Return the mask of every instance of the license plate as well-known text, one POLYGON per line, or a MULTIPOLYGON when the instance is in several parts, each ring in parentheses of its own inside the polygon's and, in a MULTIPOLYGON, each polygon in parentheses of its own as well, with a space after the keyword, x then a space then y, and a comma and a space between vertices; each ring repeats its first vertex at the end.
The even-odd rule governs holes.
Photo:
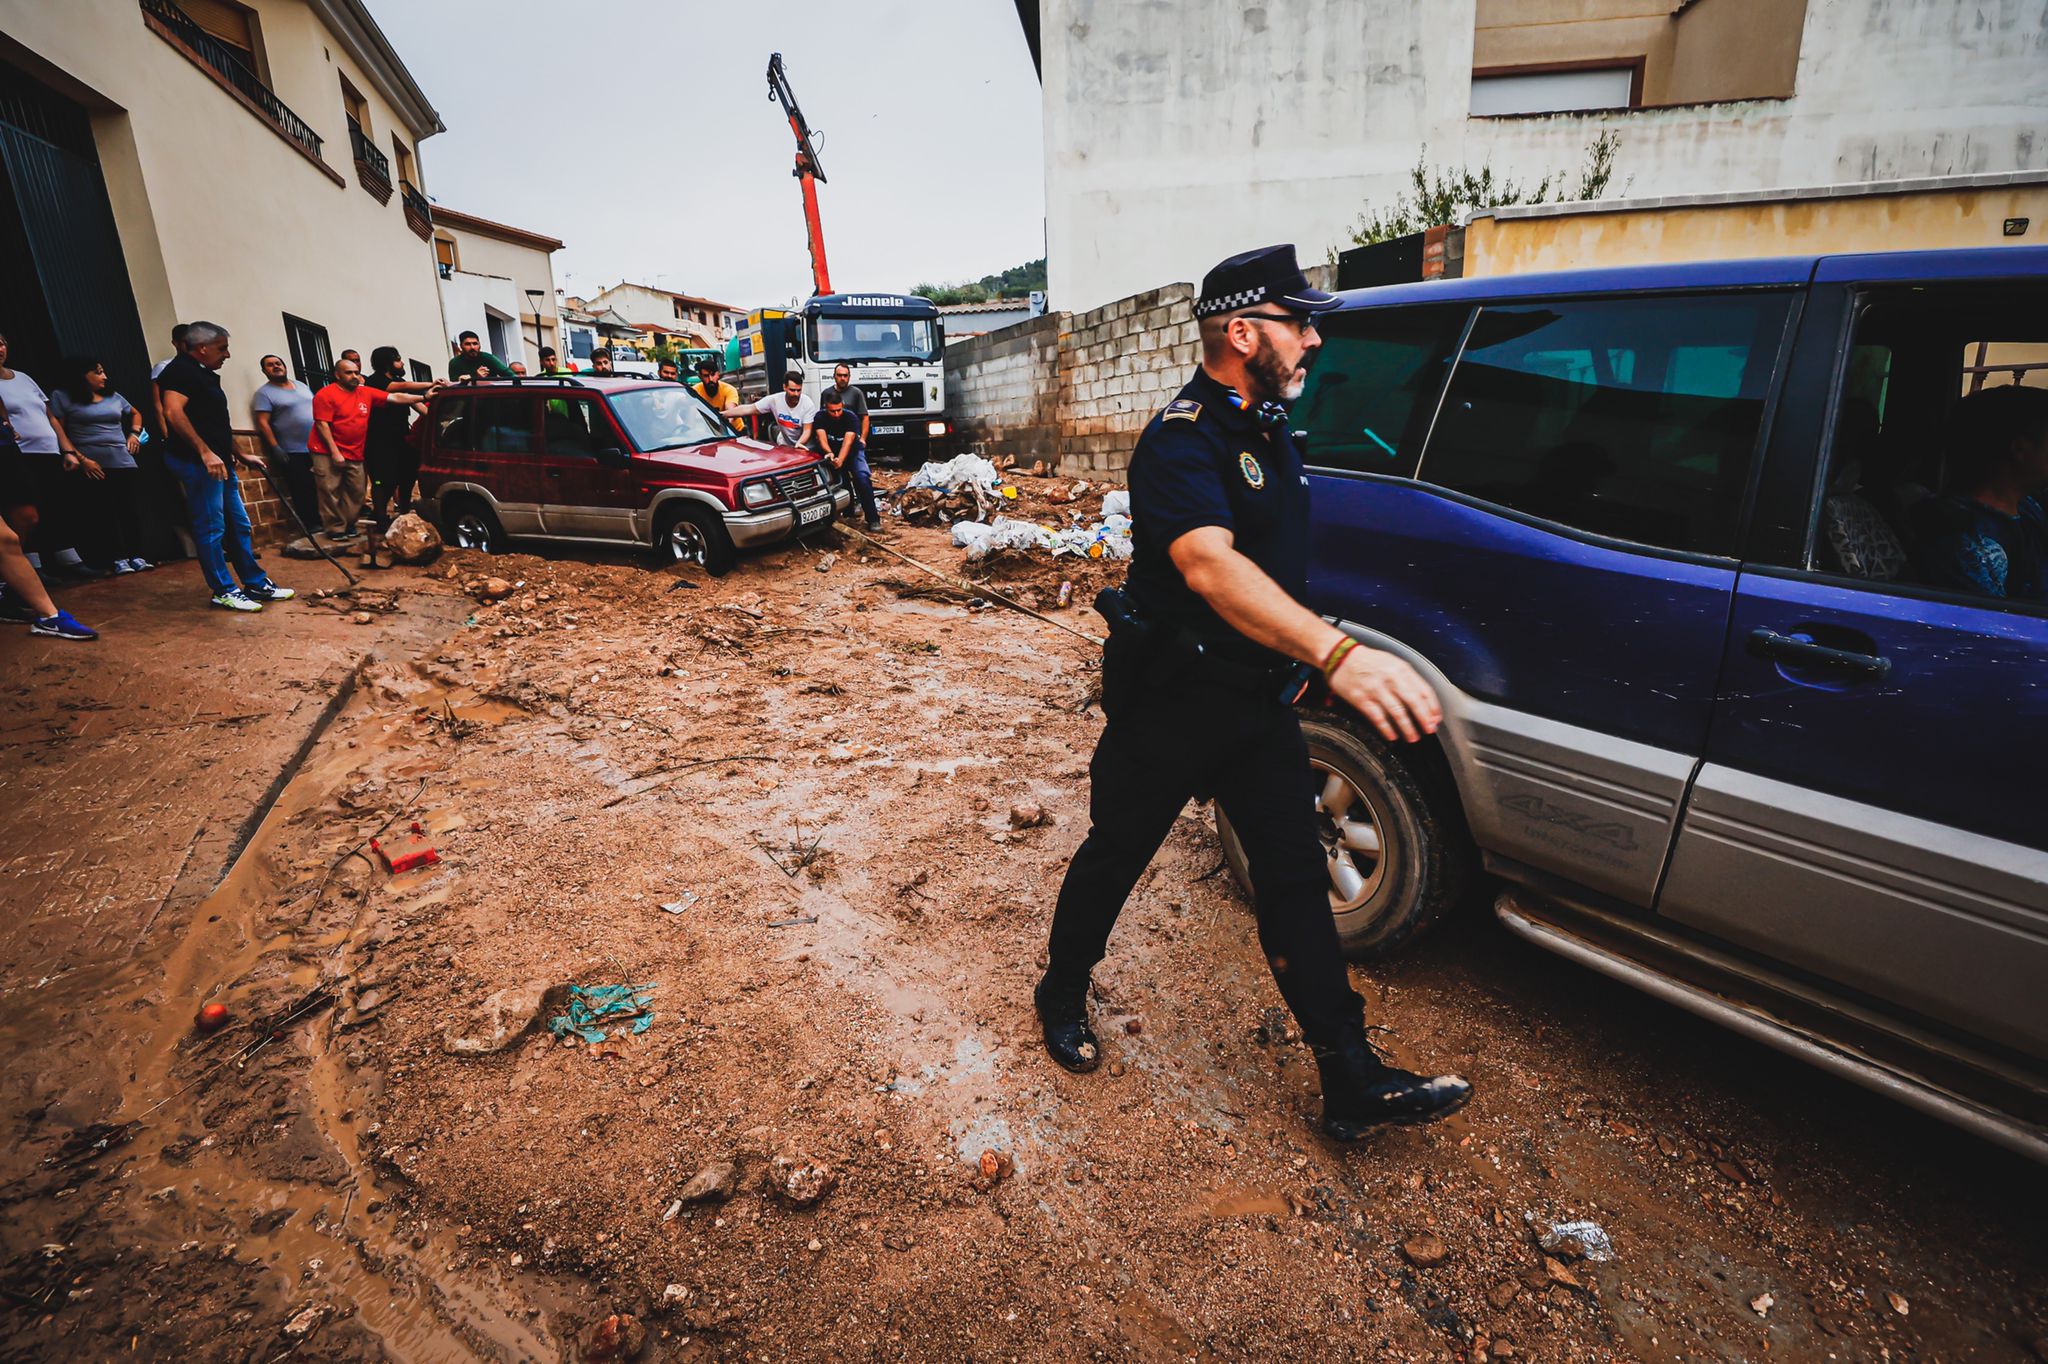
POLYGON ((804 525, 811 524, 827 518, 833 510, 831 502, 826 502, 813 506, 799 509, 799 524, 804 525))
POLYGON ((900 424, 890 424, 886 425, 871 425, 871 433, 875 435, 899 435, 904 433, 904 426, 900 424))

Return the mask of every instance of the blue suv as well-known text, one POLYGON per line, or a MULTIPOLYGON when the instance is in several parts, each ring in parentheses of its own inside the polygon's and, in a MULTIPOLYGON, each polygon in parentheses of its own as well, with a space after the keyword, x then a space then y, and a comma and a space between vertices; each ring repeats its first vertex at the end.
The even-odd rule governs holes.
MULTIPOLYGON (((2048 390, 2048 248, 2004 249, 1720 262, 1459 280, 1354 291, 1318 324, 1325 344, 1293 416, 1314 484, 1310 603, 1362 640, 1412 661, 1441 693, 1447 719, 1433 743, 1391 747, 1349 713, 1306 713, 1338 928, 1353 955, 1384 955, 1411 941, 1489 875, 1506 884, 1494 912, 1518 935, 2029 1154, 2048 1160, 2048 604, 2032 593, 2017 561, 2041 549, 2038 500, 1991 519, 1972 497, 1989 410, 2039 412, 2028 393, 1985 399, 1986 389, 2048 390), (2007 596, 1955 575, 1958 545, 1993 563, 2007 596), (1958 522, 2017 527, 2008 545, 1958 541, 1958 522)), ((1242 856, 1225 826, 1225 848, 1244 884, 1242 856)))

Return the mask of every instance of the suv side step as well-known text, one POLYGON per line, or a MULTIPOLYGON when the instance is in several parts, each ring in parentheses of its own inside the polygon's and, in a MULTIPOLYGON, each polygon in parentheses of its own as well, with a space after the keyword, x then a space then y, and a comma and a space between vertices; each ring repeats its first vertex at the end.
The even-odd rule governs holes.
MULTIPOLYGON (((2048 1128, 1950 1088, 1893 1060, 1883 1059, 1842 1039, 1780 1016, 1763 1002, 1751 1002, 1675 976, 1626 949, 1651 949, 1640 956, 1661 956, 1652 943, 1633 942, 1625 925, 1600 933, 1602 916, 1565 908, 1516 891, 1504 891, 1495 902, 1495 915, 1508 930, 1527 941, 1733 1031, 1889 1097, 2043 1164, 2048 1164, 2048 1128)), ((1729 959, 1724 968, 1712 951, 1689 943, 1681 960, 1696 975, 1722 978, 1722 982, 1796 1007, 1798 991, 1773 991, 1753 967, 1729 959)), ((2021 1109, 2036 1109, 2042 1094, 2036 1086, 2000 1077, 2021 1109)))

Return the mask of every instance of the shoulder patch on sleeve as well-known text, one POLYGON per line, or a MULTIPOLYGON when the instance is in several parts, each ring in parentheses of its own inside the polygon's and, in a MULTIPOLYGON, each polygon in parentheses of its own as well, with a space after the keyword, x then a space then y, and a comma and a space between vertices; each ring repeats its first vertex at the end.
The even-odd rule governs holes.
POLYGON ((1182 398, 1169 403, 1162 413, 1163 420, 1194 420, 1198 418, 1203 404, 1195 400, 1182 398))

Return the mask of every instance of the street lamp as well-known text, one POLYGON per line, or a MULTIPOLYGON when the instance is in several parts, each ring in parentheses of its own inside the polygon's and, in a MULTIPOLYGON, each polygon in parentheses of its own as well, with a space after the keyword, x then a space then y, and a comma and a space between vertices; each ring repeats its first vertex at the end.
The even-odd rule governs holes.
POLYGON ((536 335, 536 366, 540 363, 539 351, 545 347, 545 343, 541 328, 541 316, 539 308, 539 301, 547 292, 542 289, 527 289, 523 291, 529 300, 530 307, 534 315, 536 335))

